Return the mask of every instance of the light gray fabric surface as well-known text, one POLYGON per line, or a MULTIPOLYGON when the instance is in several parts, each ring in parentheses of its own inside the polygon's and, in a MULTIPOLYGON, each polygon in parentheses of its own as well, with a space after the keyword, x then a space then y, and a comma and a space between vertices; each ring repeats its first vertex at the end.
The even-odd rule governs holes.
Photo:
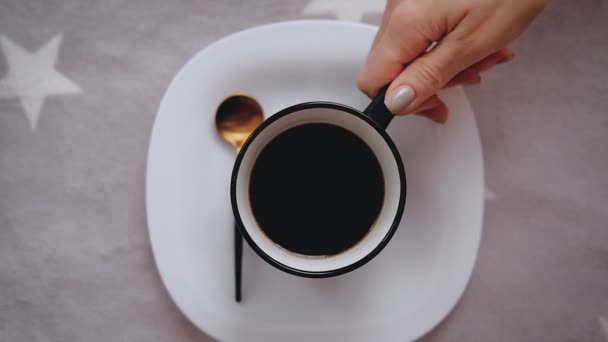
MULTIPOLYGON (((302 14, 309 0, 203 1, 157 1, 3 0, 0 4, 0 32, 3 50, 0 64, 0 142, 0 341, 207 341, 212 340, 189 323, 170 300, 155 269, 147 237, 144 202, 144 178, 148 139, 159 100, 175 72, 193 53, 224 35, 259 24, 301 18, 359 18, 357 13, 302 14), (51 60, 57 47, 55 70, 66 79, 48 76, 57 93, 44 99, 36 129, 32 131, 38 82, 7 82, 18 66, 11 65, 6 55, 19 56, 20 47, 41 60, 51 60)), ((553 1, 527 34, 513 45, 517 59, 485 75, 481 86, 466 90, 478 118, 485 158, 488 193, 481 250, 470 286, 454 312, 423 341, 606 341, 601 320, 608 315, 608 66, 608 1, 594 0, 570 1, 553 1)), ((364 13, 361 21, 378 23, 381 14, 372 10, 364 13)))

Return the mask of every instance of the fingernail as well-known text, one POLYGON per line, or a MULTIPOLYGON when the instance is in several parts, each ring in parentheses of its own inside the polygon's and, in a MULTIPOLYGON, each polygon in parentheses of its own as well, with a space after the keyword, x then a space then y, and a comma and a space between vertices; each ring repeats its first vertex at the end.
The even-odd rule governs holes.
POLYGON ((514 58, 514 54, 511 53, 511 54, 502 59, 496 62, 498 63, 495 64, 503 64, 510 61, 514 58))
POLYGON ((476 75, 478 76, 471 80, 472 81, 468 84, 475 85, 481 83, 481 77, 480 75, 476 75))
POLYGON ((442 103, 442 104, 429 112, 426 113, 425 116, 437 123, 441 124, 445 124, 447 122, 448 116, 448 109, 446 105, 442 103))
POLYGON ((415 91, 409 86, 403 85, 405 86, 400 86, 391 92, 385 99, 385 105, 391 112, 396 114, 401 112, 404 109, 412 102, 415 97, 415 91))
POLYGON ((432 119, 434 121, 441 124, 445 124, 447 122, 448 116, 448 111, 446 110, 440 110, 442 111, 438 111, 432 119))
POLYGON ((435 122, 443 125, 444 124, 447 122, 447 116, 442 116, 444 117, 436 117, 430 118, 435 122))

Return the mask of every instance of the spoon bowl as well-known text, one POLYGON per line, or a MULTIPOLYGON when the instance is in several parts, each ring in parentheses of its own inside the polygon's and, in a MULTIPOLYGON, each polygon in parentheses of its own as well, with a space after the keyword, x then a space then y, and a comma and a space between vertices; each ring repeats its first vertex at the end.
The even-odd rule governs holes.
POLYGON ((259 103, 251 97, 244 95, 233 95, 224 100, 219 106, 216 113, 216 127, 218 132, 222 139, 234 147, 238 151, 248 137, 259 125, 263 120, 263 111, 259 103))

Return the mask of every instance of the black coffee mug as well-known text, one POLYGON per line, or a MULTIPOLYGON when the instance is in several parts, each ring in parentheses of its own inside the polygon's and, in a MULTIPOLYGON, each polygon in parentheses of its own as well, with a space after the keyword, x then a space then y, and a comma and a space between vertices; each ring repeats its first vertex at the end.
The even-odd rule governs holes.
POLYGON ((384 105, 386 86, 371 102, 367 108, 362 112, 345 105, 331 102, 310 102, 298 104, 282 110, 264 121, 250 136, 239 152, 232 174, 231 187, 231 198, 234 215, 239 228, 244 238, 256 253, 273 266, 283 271, 300 276, 318 278, 335 276, 349 272, 365 264, 377 255, 388 243, 398 227, 404 211, 407 188, 404 167, 396 146, 385 131, 394 116, 384 105), (365 237, 343 252, 333 255, 313 257, 296 253, 284 248, 268 237, 256 220, 250 201, 250 180, 253 168, 259 155, 272 140, 291 128, 310 123, 328 124, 340 127, 353 133, 367 144, 375 156, 380 166, 384 182, 384 199, 378 215, 365 237))

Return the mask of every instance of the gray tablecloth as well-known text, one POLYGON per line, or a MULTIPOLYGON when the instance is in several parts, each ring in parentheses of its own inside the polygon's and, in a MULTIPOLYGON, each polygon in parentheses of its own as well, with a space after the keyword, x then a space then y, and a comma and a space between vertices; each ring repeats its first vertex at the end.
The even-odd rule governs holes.
MULTIPOLYGON (((0 4, 0 309, 0 341, 207 341, 211 339, 186 320, 169 298, 157 274, 148 242, 144 206, 144 177, 148 140, 159 100, 175 72, 195 52, 224 35, 259 24, 301 18, 332 18, 379 23, 381 0, 352 1, 266 0, 246 1, 2 0, 0 4)), ((608 42, 608 2, 599 0, 554 0, 525 36, 513 44, 517 59, 485 75, 481 85, 467 90, 480 126, 487 173, 487 197, 481 250, 470 286, 452 314, 423 340, 428 341, 605 341, 608 337, 608 42)))

